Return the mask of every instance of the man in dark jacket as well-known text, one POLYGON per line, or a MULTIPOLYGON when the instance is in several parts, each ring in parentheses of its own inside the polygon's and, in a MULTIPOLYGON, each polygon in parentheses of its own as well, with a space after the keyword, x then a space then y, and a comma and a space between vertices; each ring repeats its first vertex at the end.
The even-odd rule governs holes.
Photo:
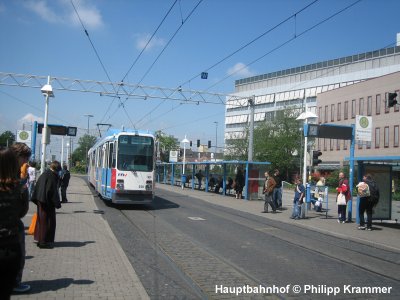
POLYGON ((369 195, 362 197, 360 195, 359 210, 359 214, 360 224, 358 227, 359 230, 363 230, 367 229, 368 231, 372 231, 372 221, 373 209, 379 201, 379 189, 376 183, 372 178, 371 174, 367 174, 363 176, 363 181, 368 185, 369 195), (364 215, 365 211, 367 214, 367 227, 365 227, 365 222, 364 215))
POLYGON ((56 216, 55 209, 61 208, 60 199, 58 189, 59 179, 58 174, 61 168, 59 161, 53 161, 48 169, 38 178, 34 192, 32 197, 32 201, 37 204, 37 221, 34 234, 34 239, 38 242, 37 246, 40 248, 45 248, 49 249, 53 248, 56 226, 56 216))
POLYGON ((70 177, 70 173, 68 170, 66 165, 64 165, 63 168, 62 172, 61 170, 60 181, 60 185, 61 195, 62 201, 60 202, 64 203, 68 202, 68 201, 66 197, 66 191, 69 184, 70 177))

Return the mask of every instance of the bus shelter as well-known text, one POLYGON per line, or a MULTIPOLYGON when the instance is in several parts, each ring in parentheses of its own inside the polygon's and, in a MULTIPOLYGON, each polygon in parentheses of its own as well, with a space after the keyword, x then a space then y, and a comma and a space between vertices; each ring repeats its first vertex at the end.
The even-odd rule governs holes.
POLYGON ((204 161, 202 162, 185 162, 157 163, 157 182, 160 183, 180 186, 183 188, 199 189, 208 192, 222 193, 224 195, 234 194, 233 182, 239 169, 244 173, 245 183, 243 191, 244 200, 256 200, 262 198, 262 191, 265 179, 264 174, 268 169, 269 162, 230 161, 204 161))
MULTIPOLYGON (((378 203, 374 209, 373 218, 375 220, 391 220, 392 210, 392 192, 394 187, 393 178, 393 168, 398 166, 400 162, 400 156, 375 156, 371 157, 354 157, 353 159, 357 164, 357 182, 361 182, 364 174, 370 173, 380 189, 380 198, 378 203)), ((357 196, 356 222, 359 223, 359 196, 357 196)), ((346 157, 345 160, 350 160, 351 158, 346 157)))

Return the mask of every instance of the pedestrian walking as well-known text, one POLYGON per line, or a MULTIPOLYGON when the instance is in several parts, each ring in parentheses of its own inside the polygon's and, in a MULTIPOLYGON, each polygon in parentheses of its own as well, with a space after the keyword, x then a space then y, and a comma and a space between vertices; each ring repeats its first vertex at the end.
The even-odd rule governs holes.
POLYGON ((20 240, 20 219, 25 216, 29 207, 27 190, 23 188, 20 182, 19 173, 20 167, 16 154, 10 149, 1 149, 0 152, 0 271, 0 299, 9 299, 21 270, 21 265, 24 261, 22 258, 23 253, 20 240))
POLYGON ((61 170, 60 181, 60 185, 61 195, 62 201, 60 202, 64 203, 68 202, 66 195, 66 192, 69 184, 70 178, 70 173, 68 169, 67 170, 67 165, 64 165, 63 168, 62 172, 61 170))
POLYGON ((55 234, 56 228, 56 214, 55 210, 61 208, 60 198, 58 190, 59 178, 58 173, 61 169, 59 161, 53 161, 50 165, 50 169, 48 169, 38 178, 34 192, 31 200, 37 205, 37 221, 34 234, 34 239, 38 242, 37 245, 40 248, 50 249, 54 247, 55 234))
POLYGON ((359 208, 359 215, 360 223, 358 227, 359 230, 363 230, 367 229, 368 231, 372 231, 372 222, 373 208, 378 204, 380 195, 378 186, 370 174, 363 175, 363 181, 357 185, 358 193, 360 197, 359 208), (365 228, 365 222, 364 215, 365 211, 367 214, 367 225, 365 228))
MULTIPOLYGON (((28 162, 31 156, 31 149, 24 143, 16 142, 9 148, 16 154, 20 170, 19 177, 21 187, 24 193, 26 193, 26 197, 29 202, 29 196, 27 187, 28 173, 28 162)), ((23 272, 25 264, 25 258, 26 254, 25 247, 25 226, 21 218, 18 223, 20 245, 22 254, 20 258, 21 260, 20 269, 18 273, 13 291, 19 293, 23 293, 29 291, 31 287, 27 284, 22 283, 23 272)))
POLYGON ((338 223, 345 223, 346 221, 346 213, 347 203, 350 198, 351 198, 351 194, 349 188, 349 183, 343 172, 339 172, 339 181, 337 189, 336 187, 337 193, 337 200, 336 198, 338 209, 338 223))
POLYGON ((282 179, 280 173, 278 169, 275 169, 274 172, 274 176, 273 176, 276 183, 276 185, 273 192, 273 200, 275 205, 277 209, 281 209, 282 207, 282 179))
POLYGON ((266 178, 264 183, 263 192, 265 196, 264 209, 263 213, 268 213, 269 204, 271 207, 274 214, 276 212, 276 208, 275 204, 273 200, 273 192, 276 185, 275 179, 271 175, 270 177, 269 171, 266 171, 264 175, 265 175, 265 179, 266 178))
POLYGON ((305 188, 300 178, 296 178, 295 180, 295 184, 296 184, 294 192, 293 209, 292 213, 291 218, 297 220, 301 218, 301 207, 304 201, 305 193, 305 188))

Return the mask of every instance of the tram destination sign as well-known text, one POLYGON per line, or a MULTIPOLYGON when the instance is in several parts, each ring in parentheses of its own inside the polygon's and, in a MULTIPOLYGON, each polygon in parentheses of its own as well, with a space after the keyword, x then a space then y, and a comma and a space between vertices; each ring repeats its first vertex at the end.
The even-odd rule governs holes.
MULTIPOLYGON (((73 136, 76 136, 77 132, 77 127, 69 127, 61 125, 48 124, 48 126, 51 130, 51 135, 73 136)), ((38 133, 41 134, 43 130, 44 124, 42 123, 38 123, 38 133)))

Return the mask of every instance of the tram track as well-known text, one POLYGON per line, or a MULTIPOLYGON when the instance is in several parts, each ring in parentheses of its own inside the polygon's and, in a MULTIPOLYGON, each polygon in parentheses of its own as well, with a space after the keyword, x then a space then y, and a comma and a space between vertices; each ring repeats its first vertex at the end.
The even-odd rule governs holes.
POLYGON ((190 203, 195 210, 206 210, 208 214, 212 214, 219 218, 223 218, 239 225, 244 226, 252 230, 256 230, 278 239, 296 247, 309 251, 314 254, 318 254, 342 262, 372 273, 400 282, 400 274, 397 270, 400 265, 400 253, 391 250, 360 243, 347 239, 342 239, 331 235, 328 236, 316 231, 311 236, 305 229, 298 227, 294 227, 290 224, 283 223, 279 221, 265 220, 236 210, 214 205, 205 207, 196 203, 190 203))
MULTIPOLYGON (((398 252, 331 236, 316 231, 311 234, 309 229, 301 228, 295 228, 290 224, 263 219, 257 216, 231 209, 199 201, 170 192, 164 192, 159 194, 158 202, 164 202, 162 207, 156 207, 152 209, 135 207, 134 209, 122 207, 115 210, 131 227, 131 231, 139 233, 141 239, 148 241, 153 251, 154 260, 166 263, 170 271, 178 275, 181 280, 185 282, 188 290, 199 299, 227 299, 227 295, 215 293, 215 285, 222 282, 227 286, 241 286, 246 283, 251 286, 266 285, 268 281, 261 279, 260 274, 248 269, 223 252, 220 248, 216 248, 195 235, 191 235, 185 226, 189 223, 182 222, 182 226, 177 227, 181 219, 187 221, 186 210, 196 211, 198 215, 205 215, 208 220, 204 224, 215 219, 241 227, 268 240, 279 241, 283 248, 291 249, 305 254, 309 257, 318 256, 322 260, 345 266, 372 278, 375 276, 381 282, 391 282, 393 286, 400 287, 399 275, 396 271, 400 262, 400 256, 398 252), (170 208, 172 213, 166 213, 170 208)), ((251 299, 263 299, 267 298, 284 299, 290 298, 295 295, 272 294, 274 295, 254 295, 251 299)), ((303 295, 304 300, 310 298, 303 295)))

